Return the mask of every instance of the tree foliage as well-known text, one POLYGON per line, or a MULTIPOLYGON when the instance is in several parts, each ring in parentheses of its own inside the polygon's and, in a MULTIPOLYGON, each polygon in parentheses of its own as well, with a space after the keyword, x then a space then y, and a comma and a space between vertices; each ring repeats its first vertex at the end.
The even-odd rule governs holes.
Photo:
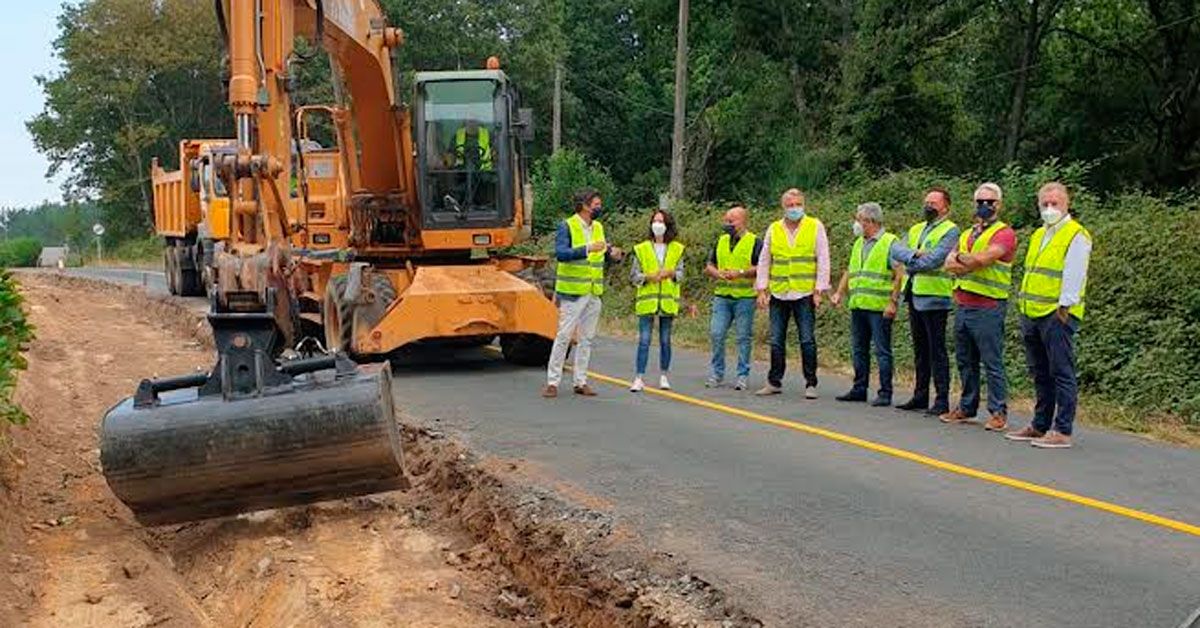
POLYGON ((22 307, 22 299, 15 282, 6 270, 0 269, 0 422, 22 424, 27 421, 27 414, 11 400, 16 384, 16 372, 26 368, 26 360, 22 354, 26 344, 33 339, 33 328, 29 325, 22 307))

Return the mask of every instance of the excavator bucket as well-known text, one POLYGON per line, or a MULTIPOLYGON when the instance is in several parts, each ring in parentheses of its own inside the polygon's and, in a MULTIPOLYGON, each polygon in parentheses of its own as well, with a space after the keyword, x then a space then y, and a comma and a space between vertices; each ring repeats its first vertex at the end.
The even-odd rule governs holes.
POLYGON ((139 522, 149 525, 177 523, 365 494, 407 487, 390 386, 390 370, 386 364, 359 368, 343 356, 329 356, 284 362, 277 366, 252 349, 252 334, 234 335, 227 351, 222 352, 213 373, 143 381, 136 395, 119 403, 103 418, 100 453, 104 476, 114 494, 131 509, 139 522))

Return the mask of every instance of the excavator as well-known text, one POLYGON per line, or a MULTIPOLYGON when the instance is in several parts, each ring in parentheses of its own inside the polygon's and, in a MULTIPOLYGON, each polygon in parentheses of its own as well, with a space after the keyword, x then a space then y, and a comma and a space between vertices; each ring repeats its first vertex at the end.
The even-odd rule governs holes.
POLYGON ((101 428, 101 467, 111 490, 146 525, 177 523, 406 487, 387 362, 358 365, 348 356, 379 356, 409 345, 442 342, 485 344, 498 339, 505 358, 521 364, 545 364, 558 317, 538 273, 545 261, 502 252, 530 235, 533 196, 526 175, 525 143, 532 137, 532 112, 520 107, 519 94, 493 57, 484 69, 414 73, 410 103, 398 99, 392 54, 404 43, 403 31, 390 25, 376 0, 213 0, 229 68, 228 95, 235 129, 231 146, 205 152, 205 163, 229 200, 228 234, 212 245, 208 316, 217 356, 211 371, 148 380, 104 416, 101 428), (296 49, 299 37, 328 52, 339 104, 325 109, 333 123, 340 177, 335 208, 311 189, 302 111, 293 100, 299 65, 313 60, 312 53, 296 49))

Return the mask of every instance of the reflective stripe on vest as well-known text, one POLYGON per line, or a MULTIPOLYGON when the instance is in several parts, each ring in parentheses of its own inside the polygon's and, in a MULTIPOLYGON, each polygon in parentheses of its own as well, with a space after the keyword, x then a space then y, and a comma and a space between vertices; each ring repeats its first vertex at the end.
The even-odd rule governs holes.
POLYGON ((780 295, 790 292, 811 293, 815 290, 817 272, 816 255, 816 236, 819 223, 817 219, 805 216, 797 228, 794 244, 789 244, 788 234, 782 220, 777 221, 770 226, 770 254, 771 258, 769 287, 772 293, 780 295))
MULTIPOLYGON (((1025 259, 1025 271, 1018 296, 1021 313, 1030 318, 1041 318, 1054 312, 1058 307, 1062 289, 1062 281, 1066 258, 1070 245, 1076 236, 1081 235, 1090 242, 1092 238, 1088 231, 1072 219, 1061 227, 1048 243, 1041 245, 1047 228, 1041 227, 1032 235, 1025 259)), ((1085 309, 1086 279, 1080 295, 1080 302, 1068 309, 1069 313, 1082 321, 1085 309)))
MULTIPOLYGON (((942 269, 938 269, 918 272, 911 277, 913 284, 912 291, 913 295, 951 298, 954 286, 954 279, 942 269)), ((957 226, 949 220, 944 220, 935 226, 921 240, 921 235, 925 229, 928 222, 921 222, 914 225, 910 228, 908 236, 908 247, 913 250, 928 251, 935 249, 949 232, 957 226)), ((902 291, 906 290, 910 277, 906 274, 902 287, 902 291)))
MULTIPOLYGON (((567 262, 558 262, 556 269, 555 291, 561 294, 579 296, 591 294, 598 296, 603 294, 604 267, 605 251, 589 253, 586 258, 567 262)), ((566 220, 570 235, 572 248, 578 248, 590 243, 585 241, 583 220, 576 213, 566 220)), ((605 242, 604 228, 599 221, 592 221, 590 242, 605 242)))
MULTIPOLYGON (((1012 283, 1012 264, 997 260, 989 266, 975 270, 957 279, 953 288, 999 300, 1007 299, 1012 283)), ((978 236, 973 246, 967 247, 971 231, 964 231, 960 238, 958 252, 978 254, 988 249, 992 236, 1008 225, 998 220, 978 236)))
MULTIPOLYGON (((674 241, 667 245, 664 262, 661 268, 671 269, 670 277, 657 282, 646 281, 637 289, 635 311, 639 316, 656 314, 675 315, 679 312, 680 287, 675 280, 675 270, 681 262, 684 247, 681 243, 674 241)), ((643 274, 648 275, 659 273, 660 266, 651 241, 644 241, 633 247, 643 274)))
POLYGON ((852 248, 849 265, 849 293, 848 308, 883 312, 891 300, 893 280, 893 274, 890 268, 889 255, 892 245, 897 239, 896 235, 884 232, 871 248, 864 261, 862 251, 865 245, 865 238, 860 236, 855 242, 852 248))
MULTIPOLYGON (((756 242, 756 235, 748 232, 741 237, 736 245, 731 249, 730 245, 731 237, 727 234, 723 234, 718 241, 716 250, 717 266, 718 270, 729 270, 746 271, 752 269, 753 250, 756 242)), ((734 279, 719 279, 714 291, 715 295, 730 298, 753 298, 756 294, 753 277, 741 277, 734 279)))
MULTIPOLYGON (((482 126, 478 126, 474 144, 479 148, 479 159, 478 164, 480 169, 491 170, 490 133, 488 129, 482 126)), ((455 138, 455 144, 456 156, 460 164, 466 164, 467 160, 467 154, 466 150, 468 143, 468 138, 465 126, 460 128, 456 131, 455 138)))

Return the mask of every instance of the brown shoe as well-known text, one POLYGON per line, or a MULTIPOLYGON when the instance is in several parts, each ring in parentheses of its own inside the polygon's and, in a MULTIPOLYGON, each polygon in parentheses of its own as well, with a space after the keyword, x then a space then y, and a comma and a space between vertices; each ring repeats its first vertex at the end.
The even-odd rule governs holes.
POLYGON ((582 385, 578 385, 574 387, 574 393, 578 395, 589 397, 597 396, 597 394, 587 383, 582 385))
POLYGON ((558 387, 555 385, 546 385, 543 389, 541 395, 544 398, 556 398, 558 395, 558 387))
POLYGON ((984 429, 988 431, 1001 432, 1007 428, 1007 420, 1006 415, 997 413, 998 414, 993 414, 985 424, 984 429))
POLYGON ((1061 449, 1070 448, 1072 445, 1071 437, 1056 431, 1051 430, 1040 438, 1035 439, 1030 442, 1033 447, 1048 449, 1061 449))
POLYGON ((944 423, 949 424, 962 424, 975 423, 974 417, 969 417, 960 409, 957 408, 940 416, 939 420, 944 423))
POLYGON ((1023 442, 1027 442, 1044 437, 1044 433, 1037 430, 1030 426, 1023 428, 1023 429, 1005 434, 1005 438, 1012 441, 1023 442))

